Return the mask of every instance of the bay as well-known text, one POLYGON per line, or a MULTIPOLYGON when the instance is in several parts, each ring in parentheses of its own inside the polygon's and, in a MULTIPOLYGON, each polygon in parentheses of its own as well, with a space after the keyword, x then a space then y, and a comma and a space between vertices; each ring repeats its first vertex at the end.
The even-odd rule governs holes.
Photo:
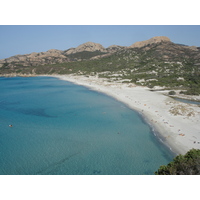
POLYGON ((162 165, 169 163, 174 157, 173 153, 156 138, 151 128, 136 111, 134 111, 122 103, 106 95, 75 84, 52 77, 41 77, 26 77, 0 78, 0 174, 5 175, 39 175, 37 174, 56 175, 129 175, 152 174, 162 165), (8 126, 12 124, 12 128, 8 126))

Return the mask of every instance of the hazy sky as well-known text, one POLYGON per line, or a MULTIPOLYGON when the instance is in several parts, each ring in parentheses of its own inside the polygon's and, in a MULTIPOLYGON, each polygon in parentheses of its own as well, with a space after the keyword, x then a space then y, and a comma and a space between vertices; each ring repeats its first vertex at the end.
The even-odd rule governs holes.
POLYGON ((137 41, 141 41, 149 39, 155 36, 166 36, 170 38, 172 42, 184 44, 192 46, 200 46, 200 26, 186 25, 139 25, 81 25, 37 25, 13 25, 15 26, 10 25, 6 26, 1 24, 0 29, 0 59, 6 58, 14 55, 21 54, 28 54, 34 52, 39 52, 46 51, 50 49, 54 49, 65 50, 79 45, 89 41, 102 44, 105 47, 107 47, 114 44, 124 46, 129 46, 137 41))

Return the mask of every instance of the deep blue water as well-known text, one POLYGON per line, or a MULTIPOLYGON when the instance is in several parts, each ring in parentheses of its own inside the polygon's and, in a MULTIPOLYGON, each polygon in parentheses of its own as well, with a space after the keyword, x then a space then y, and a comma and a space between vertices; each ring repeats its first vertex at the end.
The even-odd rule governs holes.
POLYGON ((12 175, 23 174, 31 175, 38 174, 63 175, 67 174, 82 175, 86 174, 107 175, 153 174, 158 169, 160 165, 164 165, 171 161, 174 156, 166 147, 162 145, 152 132, 150 126, 143 120, 139 114, 120 102, 106 95, 90 90, 86 87, 75 85, 69 82, 56 79, 52 77, 34 77, 24 78, 20 77, 8 78, 0 77, 0 174, 8 174, 12 175), (14 127, 8 127, 11 123, 14 127))

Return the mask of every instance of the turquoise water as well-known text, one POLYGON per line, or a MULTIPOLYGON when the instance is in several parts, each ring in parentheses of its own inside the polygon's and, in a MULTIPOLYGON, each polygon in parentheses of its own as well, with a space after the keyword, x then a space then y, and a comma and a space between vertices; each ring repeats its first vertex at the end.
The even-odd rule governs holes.
POLYGON ((96 175, 109 175, 152 174, 157 170, 160 165, 164 165, 171 161, 174 156, 166 147, 162 145, 152 132, 150 127, 141 117, 138 113, 130 109, 125 105, 110 97, 98 92, 92 91, 85 87, 77 85, 51 77, 34 77, 24 78, 20 77, 8 78, 0 77, 0 84, 0 174, 6 174, 15 175, 20 174, 33 175, 38 174, 63 175, 67 174, 78 175, 83 175, 87 174, 96 175), (9 127, 10 123, 14 126, 9 127))

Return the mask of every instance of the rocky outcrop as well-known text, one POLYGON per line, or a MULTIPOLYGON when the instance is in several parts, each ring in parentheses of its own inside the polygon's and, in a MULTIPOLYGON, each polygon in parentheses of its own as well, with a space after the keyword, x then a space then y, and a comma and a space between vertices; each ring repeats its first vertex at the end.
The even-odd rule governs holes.
POLYGON ((151 44, 163 42, 171 42, 169 38, 165 36, 156 36, 158 37, 154 37, 148 40, 143 41, 139 42, 137 42, 133 44, 130 46, 128 47, 131 48, 140 48, 151 44))
POLYGON ((199 51, 198 47, 196 46, 188 46, 188 48, 194 51, 199 51))
POLYGON ((109 53, 113 53, 120 50, 124 49, 127 47, 116 45, 112 45, 107 48, 106 49, 109 53))
POLYGON ((80 45, 76 48, 72 48, 67 51, 66 52, 67 55, 71 54, 75 54, 76 53, 85 51, 92 52, 96 51, 103 52, 107 52, 107 50, 100 44, 92 42, 88 42, 80 45))
POLYGON ((46 52, 42 52, 38 53, 34 52, 30 54, 21 55, 17 55, 4 59, 0 60, 0 64, 3 64, 8 63, 9 66, 14 66, 18 65, 27 66, 35 66, 49 64, 53 64, 57 63, 68 62, 69 60, 66 55, 64 55, 63 51, 54 49, 51 49, 46 52))

